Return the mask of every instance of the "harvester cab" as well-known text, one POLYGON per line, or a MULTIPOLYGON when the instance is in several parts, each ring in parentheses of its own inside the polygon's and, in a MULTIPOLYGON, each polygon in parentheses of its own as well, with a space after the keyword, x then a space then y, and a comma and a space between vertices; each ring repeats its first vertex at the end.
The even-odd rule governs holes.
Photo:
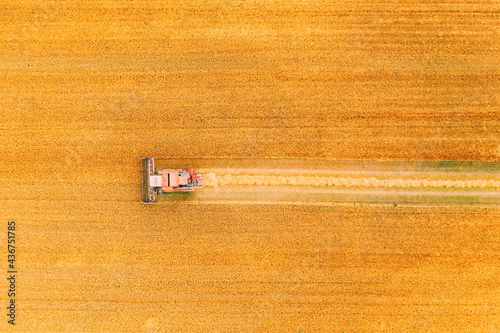
POLYGON ((204 175, 200 174, 194 169, 190 168, 186 169, 161 169, 155 172, 154 158, 144 158, 142 161, 142 172, 143 176, 142 189, 142 203, 155 204, 157 195, 162 195, 168 192, 191 192, 203 188, 205 184, 205 179, 204 175))

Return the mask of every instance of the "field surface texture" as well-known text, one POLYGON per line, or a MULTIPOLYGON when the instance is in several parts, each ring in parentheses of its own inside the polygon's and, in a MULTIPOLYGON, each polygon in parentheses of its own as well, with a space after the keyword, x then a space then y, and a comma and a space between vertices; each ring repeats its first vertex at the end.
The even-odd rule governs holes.
POLYGON ((211 1, 4 1, 0 2, 0 326, 0 332, 500 332, 500 109, 500 4, 497 0, 443 1, 378 0, 362 1, 211 1), (210 174, 208 187, 194 197, 167 198, 155 205, 141 205, 141 157, 163 158, 210 174), (15 259, 8 263, 8 241, 15 239, 15 259), (15 300, 15 325, 8 324, 9 305, 15 300), (7 233, 9 221, 15 222, 14 236, 7 233), (14 264, 15 283, 7 279, 14 264))

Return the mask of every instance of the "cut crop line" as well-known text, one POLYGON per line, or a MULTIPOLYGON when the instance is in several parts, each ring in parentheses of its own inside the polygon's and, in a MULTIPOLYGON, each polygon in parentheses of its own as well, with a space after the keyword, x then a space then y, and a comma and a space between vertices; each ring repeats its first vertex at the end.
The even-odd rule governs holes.
POLYGON ((206 173, 206 185, 211 187, 230 185, 252 185, 275 186, 283 185, 294 186, 342 187, 359 187, 382 188, 453 188, 462 189, 485 188, 500 188, 500 180, 486 179, 473 179, 463 180, 441 179, 423 179, 419 178, 411 179, 389 178, 381 179, 373 177, 369 178, 321 176, 305 176, 297 175, 293 176, 289 175, 285 176, 267 175, 234 175, 229 173, 222 175, 211 172, 206 173))

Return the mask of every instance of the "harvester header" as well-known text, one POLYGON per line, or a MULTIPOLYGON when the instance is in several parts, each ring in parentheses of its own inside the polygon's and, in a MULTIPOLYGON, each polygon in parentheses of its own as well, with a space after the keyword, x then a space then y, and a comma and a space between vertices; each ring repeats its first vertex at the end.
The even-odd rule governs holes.
POLYGON ((191 168, 183 169, 162 169, 155 171, 155 163, 154 158, 141 158, 143 180, 142 183, 142 202, 148 204, 156 204, 156 195, 162 195, 168 192, 192 192, 202 188, 205 184, 205 179, 204 175, 199 174, 196 170, 191 168))

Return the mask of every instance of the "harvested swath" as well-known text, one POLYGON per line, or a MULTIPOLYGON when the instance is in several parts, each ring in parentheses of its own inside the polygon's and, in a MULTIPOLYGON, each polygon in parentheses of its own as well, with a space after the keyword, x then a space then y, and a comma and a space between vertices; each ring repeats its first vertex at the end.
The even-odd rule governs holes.
POLYGON ((437 180, 431 179, 403 179, 395 178, 381 179, 373 177, 369 178, 343 177, 307 176, 287 176, 265 175, 246 175, 242 174, 234 175, 229 173, 222 175, 212 172, 206 173, 207 181, 207 186, 242 185, 255 185, 276 186, 280 185, 305 186, 361 187, 388 188, 458 188, 462 189, 477 188, 500 188, 500 180, 486 179, 477 179, 459 180, 441 179, 437 180))

